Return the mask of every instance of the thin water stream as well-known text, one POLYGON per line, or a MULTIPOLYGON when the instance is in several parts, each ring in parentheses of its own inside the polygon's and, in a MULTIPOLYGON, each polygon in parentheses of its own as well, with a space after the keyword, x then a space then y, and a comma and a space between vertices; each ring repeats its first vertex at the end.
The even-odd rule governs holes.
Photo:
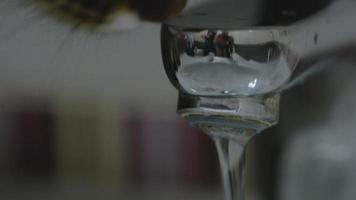
POLYGON ((200 128, 204 131, 214 140, 217 150, 220 164, 222 179, 224 190, 226 200, 245 200, 245 157, 246 145, 250 140, 258 131, 252 129, 231 127, 215 126, 207 126, 201 125, 200 128))
POLYGON ((241 144, 235 141, 224 138, 215 137, 214 139, 218 153, 221 170, 223 184, 225 195, 226 200, 235 200, 233 199, 243 200, 245 192, 245 157, 244 144, 241 144))

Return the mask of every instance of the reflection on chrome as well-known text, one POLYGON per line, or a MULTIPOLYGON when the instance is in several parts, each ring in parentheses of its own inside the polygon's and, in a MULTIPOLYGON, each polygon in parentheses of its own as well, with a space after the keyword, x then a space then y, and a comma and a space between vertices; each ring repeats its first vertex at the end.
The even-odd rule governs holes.
POLYGON ((226 96, 255 95, 267 93, 276 90, 287 82, 291 75, 297 63, 297 58, 286 48, 282 44, 277 42, 280 36, 279 31, 271 29, 265 30, 228 31, 222 30, 213 30, 187 31, 165 26, 162 31, 167 36, 163 53, 167 53, 165 65, 173 68, 174 74, 173 75, 179 84, 179 87, 187 93, 194 95, 211 96, 226 96))

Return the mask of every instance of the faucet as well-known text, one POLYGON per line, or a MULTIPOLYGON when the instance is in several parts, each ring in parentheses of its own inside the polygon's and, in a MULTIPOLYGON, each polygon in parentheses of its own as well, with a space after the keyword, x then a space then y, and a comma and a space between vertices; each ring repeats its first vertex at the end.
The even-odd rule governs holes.
POLYGON ((338 56, 352 53, 355 46, 356 31, 353 27, 353 19, 356 19, 356 2, 348 0, 301 1, 255 0, 251 1, 243 0, 204 0, 195 2, 189 1, 181 15, 168 21, 162 25, 161 38, 162 56, 165 70, 169 79, 179 92, 178 113, 192 124, 199 127, 203 124, 246 127, 251 128, 259 132, 278 123, 279 94, 284 90, 302 81, 310 74, 323 68, 324 60, 329 60, 338 56))
POLYGON ((181 15, 163 23, 161 31, 161 44, 163 64, 169 80, 178 91, 179 95, 177 112, 191 124, 211 136, 215 141, 218 151, 226 197, 227 200, 243 200, 245 187, 244 165, 245 153, 244 147, 253 136, 278 123, 280 94, 285 90, 301 82, 310 75, 336 62, 338 58, 347 59, 354 59, 356 35, 356 31, 353 27, 353 19, 356 19, 356 2, 351 0, 289 1, 270 0, 266 1, 258 0, 203 0, 194 2, 189 1, 181 15))

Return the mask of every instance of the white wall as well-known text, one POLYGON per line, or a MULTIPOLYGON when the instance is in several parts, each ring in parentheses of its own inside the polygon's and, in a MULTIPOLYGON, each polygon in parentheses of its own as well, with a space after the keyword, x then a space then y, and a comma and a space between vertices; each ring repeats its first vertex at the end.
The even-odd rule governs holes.
POLYGON ((166 77, 161 60, 159 37, 161 27, 157 24, 142 24, 139 28, 126 32, 101 35, 97 33, 73 32, 69 28, 60 26, 47 18, 41 17, 32 9, 25 10, 13 5, 21 1, 19 0, 11 2, 4 2, 0 7, 1 18, 0 27, 0 87, 2 94, 15 93, 40 93, 44 92, 59 93, 78 95, 83 94, 90 96, 97 96, 115 101, 136 105, 153 114, 175 114, 177 92, 171 85, 166 77))

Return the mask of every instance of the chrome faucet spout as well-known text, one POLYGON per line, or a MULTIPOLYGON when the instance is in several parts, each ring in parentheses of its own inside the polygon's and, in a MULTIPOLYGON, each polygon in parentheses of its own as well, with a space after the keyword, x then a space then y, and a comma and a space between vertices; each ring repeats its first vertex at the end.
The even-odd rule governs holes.
POLYGON ((309 74, 320 69, 320 61, 334 57, 347 50, 356 47, 356 31, 353 27, 353 19, 356 19, 356 2, 345 0, 335 1, 334 3, 308 19, 290 25, 262 26, 249 27, 244 29, 237 25, 235 29, 213 28, 204 29, 188 27, 173 25, 163 25, 161 34, 162 42, 162 52, 164 65, 171 82, 183 93, 200 96, 233 97, 263 95, 271 93, 278 93, 309 74))

